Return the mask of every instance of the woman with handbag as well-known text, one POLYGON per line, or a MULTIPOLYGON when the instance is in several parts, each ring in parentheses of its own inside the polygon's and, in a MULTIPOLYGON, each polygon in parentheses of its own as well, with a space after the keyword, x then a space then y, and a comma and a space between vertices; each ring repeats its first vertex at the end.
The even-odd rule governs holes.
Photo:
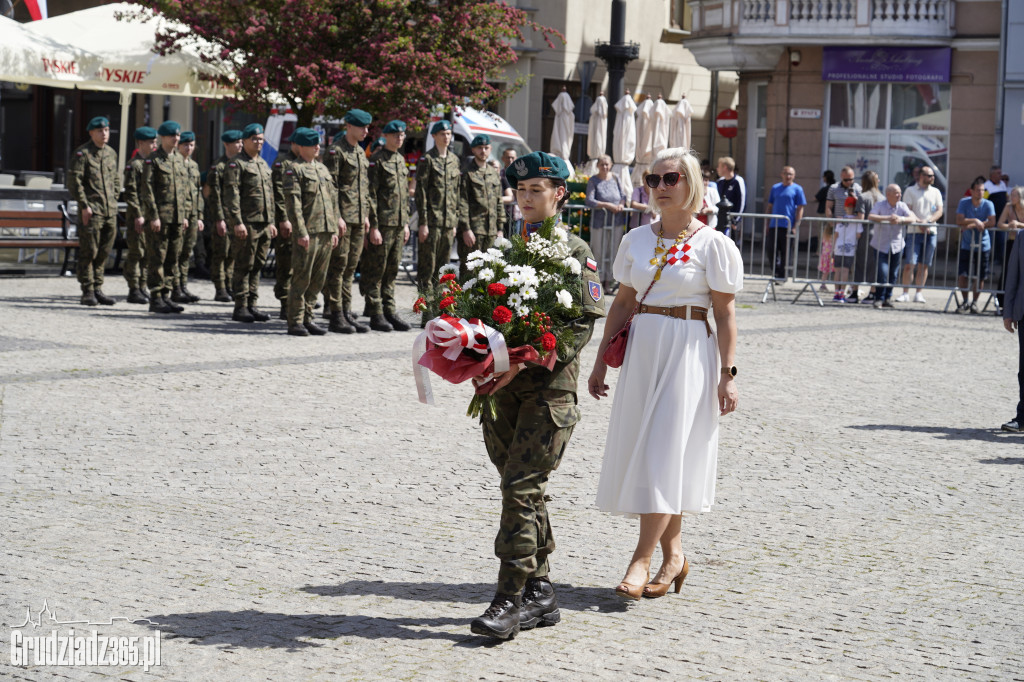
POLYGON ((704 190, 699 162, 694 154, 680 147, 660 151, 646 181, 659 221, 630 231, 623 240, 614 265, 614 277, 622 284, 608 313, 604 336, 587 386, 595 399, 607 396, 606 370, 621 363, 621 372, 615 393, 597 499, 601 511, 640 517, 640 537, 624 578, 615 590, 619 596, 634 599, 664 596, 672 584, 678 593, 689 569, 680 538, 682 514, 708 512, 713 502, 717 460, 719 417, 737 409, 735 354, 736 331, 734 297, 742 287, 742 259, 734 241, 694 218, 701 208, 704 190), (652 581, 649 574, 652 556, 660 543, 664 561, 652 581), (708 322, 709 306, 716 321, 717 339, 708 322))

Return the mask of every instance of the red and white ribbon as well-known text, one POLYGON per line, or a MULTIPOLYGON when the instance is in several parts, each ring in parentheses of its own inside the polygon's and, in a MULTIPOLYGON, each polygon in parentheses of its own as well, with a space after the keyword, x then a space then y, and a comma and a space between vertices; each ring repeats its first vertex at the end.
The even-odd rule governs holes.
POLYGON ((420 359, 426 351, 428 341, 436 347, 444 348, 443 356, 452 361, 456 360, 464 349, 470 349, 483 356, 489 353, 493 355, 493 372, 497 373, 509 371, 510 363, 506 342, 502 334, 477 318, 435 318, 427 322, 425 329, 415 340, 412 351, 413 366, 419 401, 428 404, 434 404, 429 377, 429 370, 418 363, 420 359))

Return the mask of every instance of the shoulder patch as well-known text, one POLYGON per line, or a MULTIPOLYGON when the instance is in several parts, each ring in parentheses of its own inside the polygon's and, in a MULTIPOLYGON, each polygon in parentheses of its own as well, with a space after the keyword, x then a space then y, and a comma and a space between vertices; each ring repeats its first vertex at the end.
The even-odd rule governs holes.
POLYGON ((602 288, 600 283, 591 281, 588 284, 588 291, 591 298, 596 302, 600 301, 602 297, 602 288))
POLYGON ((237 166, 237 164, 236 163, 232 161, 233 162, 229 162, 228 167, 232 168, 236 168, 237 166))
POLYGON ((285 171, 285 174, 290 176, 293 175, 294 175, 294 171, 290 168, 285 171))
POLYGON ((593 258, 588 257, 585 264, 588 269, 596 273, 598 269, 596 260, 592 259, 593 258))
POLYGON ((83 151, 80 150, 76 152, 76 156, 80 156, 79 157, 84 155, 84 151, 83 151))
POLYGON ((148 158, 147 158, 144 163, 148 165, 152 164, 152 160, 148 158))

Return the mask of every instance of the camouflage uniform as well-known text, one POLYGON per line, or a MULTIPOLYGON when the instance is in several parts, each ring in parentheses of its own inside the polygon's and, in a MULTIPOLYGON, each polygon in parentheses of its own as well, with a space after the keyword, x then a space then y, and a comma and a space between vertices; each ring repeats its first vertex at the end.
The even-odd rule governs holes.
POLYGON ((266 260, 270 245, 269 228, 276 220, 271 168, 260 156, 251 157, 244 151, 228 162, 223 185, 223 205, 231 241, 231 251, 234 262, 232 285, 236 305, 254 306, 258 297, 258 289, 261 270, 266 260), (247 229, 247 237, 236 237, 233 227, 243 223, 247 229))
POLYGON ((306 162, 297 160, 290 163, 283 172, 283 190, 288 218, 292 223, 292 281, 288 296, 288 327, 296 327, 313 320, 316 299, 323 287, 332 251, 332 237, 338 233, 338 198, 332 178, 326 166, 318 161, 306 162), (308 248, 298 245, 298 239, 309 236, 308 248))
MULTIPOLYGON (((292 236, 284 237, 279 232, 273 243, 275 258, 275 282, 274 293, 276 298, 283 303, 288 299, 292 269, 292 236)), ((284 152, 279 152, 272 165, 272 179, 274 191, 275 207, 275 213, 279 222, 283 222, 290 219, 287 209, 287 198, 284 191, 285 173, 297 159, 290 149, 284 152)))
POLYGON ((482 167, 472 158, 462 173, 460 192, 461 196, 460 203, 457 244, 461 272, 460 279, 466 279, 465 266, 468 254, 475 250, 485 251, 492 247, 498 233, 502 229, 506 217, 502 200, 502 189, 498 171, 485 163, 482 167), (467 247, 463 239, 463 234, 470 230, 475 234, 476 244, 472 247, 467 247))
POLYGON ((99 148, 91 140, 75 150, 72 157, 68 186, 71 196, 78 204, 79 218, 77 228, 79 243, 77 276, 84 294, 101 288, 104 282, 105 265, 117 233, 118 196, 120 189, 117 153, 109 144, 99 148), (81 216, 85 207, 91 208, 93 214, 88 225, 84 225, 81 216))
POLYGON ((418 161, 416 172, 416 204, 421 224, 429 227, 427 239, 418 246, 417 283, 421 290, 437 284, 439 267, 449 262, 451 245, 459 215, 461 169, 457 155, 451 150, 442 158, 435 146, 418 161))
POLYGON ((548 576, 548 558, 555 546, 544 498, 546 486, 550 473, 558 467, 574 428, 580 417, 576 396, 580 362, 579 353, 591 338, 595 320, 604 316, 604 303, 598 273, 587 267, 588 258, 593 263, 593 256, 586 242, 570 234, 568 245, 583 267, 582 292, 583 316, 573 323, 575 342, 567 355, 559 357, 552 371, 534 366, 523 370, 506 386, 496 393, 497 419, 485 418, 482 423, 484 441, 490 458, 501 476, 502 510, 500 526, 495 541, 495 552, 500 561, 498 591, 505 594, 518 594, 529 579, 548 576))
POLYGON ((325 163, 333 178, 338 191, 340 214, 347 224, 346 233, 339 238, 339 243, 332 251, 324 292, 330 312, 351 311, 352 285, 364 246, 365 224, 370 212, 369 175, 369 161, 360 145, 351 146, 343 136, 338 142, 330 147, 325 156, 325 163))
POLYGON ((230 232, 222 236, 217 232, 216 225, 218 221, 226 220, 223 204, 223 180, 230 158, 226 155, 222 155, 208 171, 207 184, 210 189, 209 199, 206 203, 208 223, 211 227, 211 279, 217 290, 227 289, 231 288, 233 273, 233 255, 230 249, 230 232))
POLYGON ((160 232, 150 232, 146 237, 147 259, 147 279, 151 296, 163 297, 169 295, 172 289, 174 272, 181 249, 182 235, 181 222, 188 219, 189 176, 183 158, 175 148, 168 154, 162 147, 158 147, 145 161, 141 189, 142 207, 147 225, 158 218, 161 222, 160 232))
POLYGON ((194 250, 198 236, 198 222, 204 215, 204 202, 201 190, 201 173, 198 164, 191 158, 183 158, 188 175, 189 189, 189 196, 187 204, 188 228, 183 231, 182 245, 174 276, 174 286, 183 289, 187 286, 191 256, 194 250))
POLYGON ((146 246, 145 224, 141 233, 136 231, 136 219, 143 216, 140 191, 144 170, 144 158, 139 154, 124 168, 124 196, 127 207, 126 212, 126 236, 127 248, 123 268, 123 274, 130 290, 144 290, 147 282, 143 272, 145 266, 146 246))
POLYGON ((362 288, 365 298, 365 314, 369 316, 384 314, 396 315, 397 310, 394 293, 404 242, 404 229, 410 219, 408 199, 408 172, 403 154, 382 148, 372 157, 369 172, 369 208, 370 226, 379 230, 382 237, 381 245, 367 244, 361 263, 362 288))

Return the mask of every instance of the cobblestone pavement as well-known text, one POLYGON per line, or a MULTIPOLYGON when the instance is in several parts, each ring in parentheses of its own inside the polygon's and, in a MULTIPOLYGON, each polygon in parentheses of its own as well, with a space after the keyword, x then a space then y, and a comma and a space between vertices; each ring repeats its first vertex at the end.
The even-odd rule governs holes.
MULTIPOLYGON (((788 304, 796 289, 784 286, 779 303, 759 304, 761 286, 751 285, 738 301, 741 411, 723 420, 717 499, 712 513, 684 520, 684 545, 693 567, 681 594, 627 605, 612 595, 635 543, 636 522, 600 514, 593 505, 610 403, 580 396, 584 418, 549 489, 558 548, 552 560, 564 620, 496 646, 470 634, 468 626, 492 596, 497 563, 491 553, 500 495, 476 425, 463 414, 469 391, 435 381, 436 407, 417 404, 410 369, 411 333, 289 338, 281 321, 251 325, 230 322, 231 305, 212 303, 209 284, 194 285, 206 300, 179 316, 161 318, 121 302, 113 308, 83 309, 72 278, 0 279, 0 471, 6 508, 0 578, 0 677, 34 680, 103 678, 184 680, 427 679, 539 680, 652 678, 729 680, 914 679, 1024 679, 1024 529, 1024 435, 1000 433, 997 425, 1013 416, 1017 344, 995 317, 940 315, 945 298, 895 311, 788 304), (79 631, 161 637, 160 667, 12 667, 11 633, 45 603, 59 620, 149 619, 153 624, 78 625, 79 631)), ((42 628, 20 628, 25 635, 50 633, 45 614, 42 628)), ((263 285, 265 309, 274 304, 270 286, 263 285)), ((414 291, 404 284, 399 295, 410 304, 414 291)), ((597 342, 586 351, 586 375, 597 342)), ((124 296, 116 280, 107 293, 124 296)))

